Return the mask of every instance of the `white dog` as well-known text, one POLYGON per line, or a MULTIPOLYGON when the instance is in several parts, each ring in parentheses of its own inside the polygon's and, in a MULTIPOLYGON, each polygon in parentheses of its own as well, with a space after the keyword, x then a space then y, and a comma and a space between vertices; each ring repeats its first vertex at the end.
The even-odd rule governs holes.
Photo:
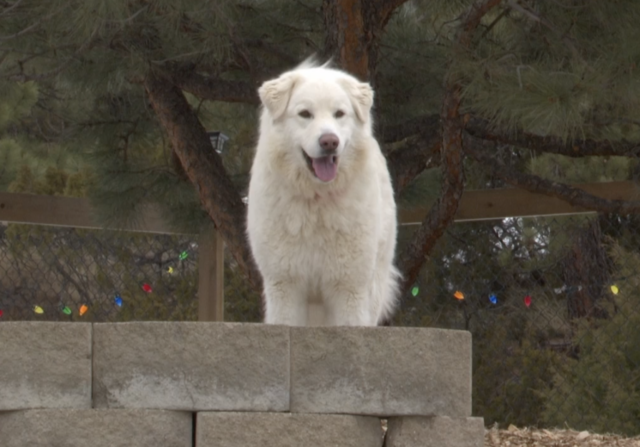
POLYGON ((398 272, 393 265, 396 237, 396 210, 390 178, 385 159, 372 133, 371 109, 373 102, 373 92, 370 86, 341 71, 307 63, 263 84, 258 92, 264 106, 260 122, 260 135, 252 168, 248 202, 248 235, 253 254, 263 278, 266 307, 266 323, 298 326, 323 325, 374 326, 391 314, 396 300, 398 272))

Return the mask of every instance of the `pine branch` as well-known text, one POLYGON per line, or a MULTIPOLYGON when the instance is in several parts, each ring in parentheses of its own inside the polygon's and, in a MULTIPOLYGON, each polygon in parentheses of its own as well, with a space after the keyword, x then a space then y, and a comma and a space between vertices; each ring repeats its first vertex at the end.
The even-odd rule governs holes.
POLYGON ((204 76, 198 73, 191 67, 184 67, 182 68, 170 70, 174 81, 181 89, 190 93, 199 98, 208 100, 217 101, 235 102, 259 105, 259 99, 257 93, 257 88, 248 82, 240 81, 232 81, 216 78, 204 76))
MULTIPOLYGON (((576 58, 586 63, 580 52, 571 38, 569 37, 567 32, 560 30, 539 13, 533 11, 527 7, 522 5, 516 0, 508 0, 506 7, 520 13, 528 19, 540 24, 552 32, 572 53, 576 58)), ((586 68, 590 66, 585 63, 586 68)))
POLYGON ((32 24, 13 34, 9 35, 4 35, 0 36, 0 41, 3 41, 17 38, 23 36, 32 32, 36 30, 44 23, 48 21, 57 14, 63 10, 60 9, 52 12, 36 21, 32 24))
POLYGON ((382 130, 381 140, 385 143, 389 143, 396 142, 415 135, 421 135, 428 139, 440 134, 440 115, 436 114, 432 115, 426 115, 410 119, 403 123, 392 125, 386 125, 382 130))
POLYGON ((488 142, 468 137, 465 141, 465 153, 485 167, 491 173, 513 186, 535 193, 539 193, 558 198, 569 203, 574 206, 603 213, 614 213, 622 215, 640 213, 640 201, 611 200, 598 197, 578 188, 572 187, 566 184, 550 181, 537 176, 519 172, 515 167, 510 165, 501 158, 493 155, 496 151, 494 145, 488 142))
MULTIPOLYGON (((476 117, 470 117, 465 126, 465 132, 476 138, 487 140, 529 149, 541 153, 551 153, 576 158, 591 156, 611 156, 640 157, 640 143, 623 140, 617 141, 585 139, 581 140, 566 141, 559 137, 553 136, 541 136, 521 131, 508 132, 494 127, 486 120, 476 117)), ((436 125, 440 117, 436 115, 426 115, 413 118, 403 123, 384 127, 381 140, 386 143, 396 142, 415 135, 422 135, 428 139, 433 137, 432 133, 440 131, 436 125)))
POLYGON ((378 5, 379 17, 379 22, 384 27, 391 17, 394 11, 396 10, 409 0, 380 0, 378 5))
POLYGON ((0 17, 2 17, 6 16, 23 2, 25 0, 17 0, 12 4, 7 6, 1 11, 0 12, 0 17))
POLYGON ((439 132, 434 132, 429 139, 420 137, 414 140, 408 142, 402 147, 398 148, 386 156, 391 176, 396 198, 402 193, 403 189, 413 181, 423 170, 432 168, 440 165, 441 161, 440 153, 442 145, 442 141, 439 132))
POLYGON ((178 86, 164 73, 152 70, 144 81, 144 86, 153 108, 187 175, 197 190, 203 207, 216 225, 232 254, 256 291, 262 292, 262 280, 253 260, 245 233, 245 222, 246 208, 242 201, 238 192, 226 172, 219 155, 214 151, 204 128, 178 86))
POLYGON ((246 39, 242 42, 249 48, 262 50, 276 57, 281 61, 286 64, 292 66, 298 65, 300 61, 297 56, 278 47, 262 39, 246 39))
POLYGON ((499 4, 502 0, 484 0, 486 1, 474 3, 464 16, 463 22, 461 27, 462 31, 458 39, 458 43, 464 48, 469 48, 474 31, 479 25, 483 17, 493 8, 499 4))
MULTIPOLYGON (((449 75, 446 81, 446 86, 441 115, 442 119, 442 148, 441 152, 443 173, 441 195, 430 210, 409 244, 399 258, 399 264, 403 277, 400 289, 402 295, 406 294, 418 276, 425 259, 425 255, 430 251, 449 225, 453 220, 464 188, 463 157, 462 143, 465 124, 459 113, 461 98, 462 86, 459 81, 449 75)), ((461 24, 457 42, 460 50, 466 51, 470 50, 472 37, 482 18, 488 11, 499 4, 502 0, 485 0, 473 4, 464 16, 461 24)))
POLYGON ((508 144, 533 150, 539 152, 557 154, 575 158, 589 156, 617 156, 636 157, 640 156, 640 144, 624 140, 613 142, 606 140, 584 140, 566 141, 556 136, 541 136, 521 131, 516 131, 511 133, 492 128, 487 121, 479 118, 471 118, 466 125, 466 131, 471 135, 477 138, 508 144))
POLYGON ((78 57, 85 53, 89 50, 93 48, 100 28, 96 28, 88 39, 81 45, 78 48, 73 54, 67 57, 56 67, 50 70, 42 72, 36 75, 28 75, 23 72, 26 61, 21 61, 18 66, 22 72, 14 75, 9 75, 8 79, 21 82, 32 81, 41 81, 46 79, 55 77, 68 67, 71 62, 77 61, 78 57))
POLYGON ((389 11, 389 13, 401 6, 409 0, 381 0, 381 6, 383 10, 389 11))
POLYGON ((403 189, 413 181, 423 170, 432 168, 440 165, 441 161, 440 153, 442 145, 442 141, 439 115, 431 115, 414 119, 398 125, 386 126, 383 130, 381 140, 387 143, 407 140, 404 144, 386 155, 387 162, 391 175, 394 190, 396 198, 402 193, 403 189))

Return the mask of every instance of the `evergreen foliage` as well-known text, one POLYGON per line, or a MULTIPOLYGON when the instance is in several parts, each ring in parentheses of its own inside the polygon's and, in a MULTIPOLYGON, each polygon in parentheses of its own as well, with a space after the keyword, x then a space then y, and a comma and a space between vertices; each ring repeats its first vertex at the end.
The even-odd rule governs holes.
MULTIPOLYGON (((261 78, 292 66, 310 54, 322 52, 323 27, 320 1, 224 1, 184 0, 179 2, 69 1, 36 2, 26 0, 5 19, 5 36, 11 36, 11 51, 0 70, 7 78, 1 91, 9 91, 0 114, 0 126, 8 115, 22 116, 32 108, 39 88, 47 92, 47 98, 37 98, 39 107, 55 111, 64 124, 64 157, 80 158, 96 173, 92 193, 106 220, 135 218, 135 205, 149 202, 163 205, 176 225, 192 229, 199 205, 190 185, 176 172, 174 159, 139 84, 151 67, 180 67, 229 80, 254 80, 258 72, 261 78), (244 65, 237 60, 238 44, 247 52, 244 65), (250 60, 253 72, 246 70, 250 60)), ((480 28, 480 45, 474 53, 459 52, 451 43, 456 31, 456 18, 474 2, 470 0, 428 2, 413 0, 399 9, 385 29, 376 79, 378 129, 412 118, 440 111, 443 78, 447 69, 464 81, 465 109, 489 120, 496 126, 567 138, 588 137, 635 140, 639 137, 636 116, 638 79, 635 68, 640 52, 635 43, 640 6, 631 0, 603 6, 603 2, 583 1, 573 4, 534 2, 489 14, 480 28)), ((241 188, 245 186, 255 133, 255 106, 217 102, 189 96, 206 128, 225 132, 231 138, 224 165, 241 188)), ((437 193, 435 171, 405 193, 403 204, 425 203, 423 197, 437 193)), ((522 165, 541 175, 554 177, 556 170, 540 165, 547 158, 521 154, 522 165)), ((14 139, 0 142, 7 165, 12 167, 4 187, 15 175, 17 151, 14 139)), ((592 170, 611 165, 611 160, 591 159, 592 170)), ((478 173, 469 182, 484 185, 478 173)), ((28 127, 19 133, 23 137, 32 133, 28 127)), ((597 175, 580 175, 595 180, 597 175)), ((624 168, 616 178, 624 178, 624 168)))
POLYGON ((473 414, 483 415, 486 425, 497 423, 503 426, 513 425, 533 427, 544 425, 544 413, 547 404, 546 395, 553 395, 553 376, 561 367, 564 361, 560 355, 541 346, 540 341, 547 338, 549 334, 541 335, 535 323, 526 322, 523 329, 515 326, 522 323, 521 318, 515 318, 502 314, 482 330, 474 332, 473 359, 474 382, 473 387, 473 414))
POLYGON ((637 252, 630 252, 614 244, 610 252, 616 264, 616 274, 619 293, 611 297, 607 305, 611 318, 595 322, 587 320, 579 321, 574 338, 575 345, 579 347, 578 359, 565 359, 565 365, 554 374, 554 388, 544 394, 546 402, 544 416, 546 425, 567 425, 578 430, 588 429, 598 432, 611 432, 633 435, 640 433, 640 423, 638 419, 640 412, 640 389, 638 383, 638 371, 640 367, 640 314, 637 309, 637 292, 640 282, 637 272, 640 268, 640 257, 637 252))

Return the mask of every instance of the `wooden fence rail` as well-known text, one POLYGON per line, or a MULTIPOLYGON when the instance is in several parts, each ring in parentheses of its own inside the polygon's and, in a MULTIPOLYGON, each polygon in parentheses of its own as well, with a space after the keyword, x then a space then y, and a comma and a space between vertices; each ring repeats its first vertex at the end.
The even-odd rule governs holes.
MULTIPOLYGON (((497 219, 509 217, 526 217, 582 214, 591 212, 574 206, 559 199, 518 189, 496 189, 492 190, 465 191, 455 217, 455 222, 466 222, 497 219)), ((92 229, 104 229, 99 222, 95 210, 88 199, 0 192, 0 222, 7 222, 92 229)), ((224 244, 217 231, 199 236, 199 259, 198 316, 200 321, 223 321, 224 259, 224 244)), ((633 182, 608 182, 575 185, 588 192, 603 198, 615 200, 639 200, 640 190, 633 182)), ((176 233, 163 222, 158 211, 149 206, 138 214, 138 219, 117 230, 166 234, 176 233)), ((398 211, 400 225, 416 225, 420 223, 428 211, 426 207, 398 211)))
MULTIPOLYGON (((8 222, 88 229, 105 229, 100 224, 95 210, 88 199, 0 192, 0 222, 8 222)), ((199 321, 223 321, 224 259, 224 243, 216 230, 209 234, 199 235, 199 250, 198 315, 199 321)), ((117 230, 162 234, 175 234, 177 233, 164 223, 156 209, 149 207, 137 214, 136 220, 117 230)))
MULTIPOLYGON (((465 222, 500 219, 508 217, 528 217, 585 214, 594 212, 573 206, 560 199, 540 194, 536 194, 520 189, 506 189, 483 190, 470 190, 463 193, 455 218, 455 222, 465 222)), ((631 181, 579 184, 574 186, 596 196, 611 200, 640 200, 640 188, 631 181)), ((407 225, 420 224, 428 210, 424 208, 399 210, 399 223, 407 225)))

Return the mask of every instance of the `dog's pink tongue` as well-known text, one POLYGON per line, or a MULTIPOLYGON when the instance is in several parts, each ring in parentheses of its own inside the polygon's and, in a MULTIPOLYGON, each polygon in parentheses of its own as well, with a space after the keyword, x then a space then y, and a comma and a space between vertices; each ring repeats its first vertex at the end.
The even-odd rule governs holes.
POLYGON ((321 180, 325 182, 331 181, 335 178, 337 170, 337 165, 334 160, 334 156, 324 156, 326 157, 312 158, 312 166, 317 177, 321 180))

